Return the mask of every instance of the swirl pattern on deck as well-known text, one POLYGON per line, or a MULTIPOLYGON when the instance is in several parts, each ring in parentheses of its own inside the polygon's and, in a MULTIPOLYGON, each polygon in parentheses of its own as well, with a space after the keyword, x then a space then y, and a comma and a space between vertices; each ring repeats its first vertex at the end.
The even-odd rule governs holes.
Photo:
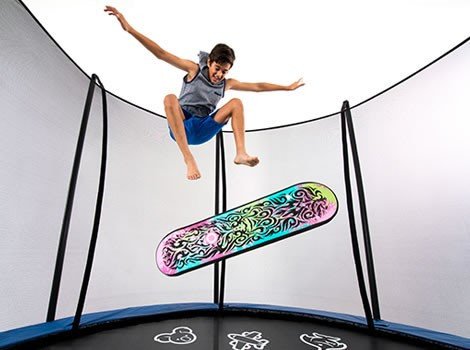
POLYGON ((239 253, 253 249, 326 222, 336 214, 337 208, 337 201, 333 192, 324 185, 313 183, 302 183, 288 188, 268 196, 178 230, 172 232, 163 239, 157 250, 157 264, 161 271, 168 275, 176 275, 239 253))

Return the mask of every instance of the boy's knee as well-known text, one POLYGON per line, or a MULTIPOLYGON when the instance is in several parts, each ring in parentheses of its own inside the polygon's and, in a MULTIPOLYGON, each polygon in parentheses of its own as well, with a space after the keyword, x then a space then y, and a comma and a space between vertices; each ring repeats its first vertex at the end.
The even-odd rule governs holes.
POLYGON ((234 98, 230 100, 230 102, 234 108, 243 108, 243 104, 241 100, 238 98, 234 98))
POLYGON ((179 104, 178 99, 175 94, 168 94, 170 95, 166 95, 163 102, 165 107, 172 107, 178 104, 179 104))

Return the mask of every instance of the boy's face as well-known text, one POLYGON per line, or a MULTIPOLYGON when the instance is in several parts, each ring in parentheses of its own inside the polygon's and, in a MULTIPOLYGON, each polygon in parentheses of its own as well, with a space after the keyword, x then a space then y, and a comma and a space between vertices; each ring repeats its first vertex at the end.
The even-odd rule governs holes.
POLYGON ((211 83, 216 84, 223 80, 228 72, 230 70, 231 66, 229 63, 221 64, 218 63, 210 60, 208 60, 209 76, 211 83))

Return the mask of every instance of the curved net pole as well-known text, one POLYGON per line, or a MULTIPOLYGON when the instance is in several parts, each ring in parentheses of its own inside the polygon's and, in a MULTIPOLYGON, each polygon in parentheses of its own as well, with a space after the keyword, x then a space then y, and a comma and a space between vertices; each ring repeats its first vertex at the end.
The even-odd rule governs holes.
POLYGON ((84 306, 86 295, 88 288, 94 257, 95 250, 98 236, 104 192, 106 170, 108 121, 107 110, 106 91, 103 85, 97 76, 93 74, 90 84, 94 84, 96 79, 101 86, 102 92, 103 120, 102 153, 101 158, 100 178, 96 203, 94 221, 85 270, 85 271, 76 312, 73 323, 73 329, 77 329, 79 327, 80 321, 84 306))
MULTIPOLYGON (((72 211, 74 198, 82 154, 88 121, 90 113, 96 81, 100 79, 96 75, 92 75, 90 82, 86 100, 75 153, 68 193, 59 242, 55 268, 48 309, 46 321, 49 322, 55 320, 58 298, 68 236, 70 225, 72 211)), ((95 220, 93 230, 97 234, 99 223, 104 186, 106 160, 107 138, 107 112, 105 90, 100 81, 102 87, 103 99, 103 130, 101 170, 98 196, 95 214, 95 220)))
POLYGON ((342 108, 341 115, 342 146, 343 150, 344 176, 346 189, 347 205, 351 238, 352 247, 359 287, 360 295, 362 300, 363 306, 367 321, 368 328, 374 331, 374 324, 370 305, 367 294, 364 275, 362 268, 359 246, 357 236, 356 224, 355 222, 353 204, 349 164, 348 140, 347 137, 346 112, 349 108, 349 102, 345 101, 342 108))
MULTIPOLYGON (((222 195, 222 212, 227 211, 227 192, 226 177, 225 154, 223 132, 219 132, 216 137, 216 172, 215 203, 215 215, 221 214, 220 207, 220 198, 222 195), (222 185, 222 193, 220 193, 220 185, 222 185)), ((214 265, 214 303, 218 305, 221 312, 223 308, 225 290, 225 278, 226 264, 225 259, 219 262, 214 265)))
POLYGON ((353 122, 349 105, 348 103, 345 110, 345 115, 353 159, 358 196, 359 202, 365 252, 368 278, 369 282, 369 288, 372 306, 373 318, 377 320, 381 319, 380 312, 378 293, 375 271, 371 240, 368 219, 364 188, 363 184, 362 173, 360 167, 359 155, 358 151, 353 122))
MULTIPOLYGON (((222 186, 222 212, 227 212, 227 194, 226 177, 225 154, 224 139, 223 132, 219 132, 220 138, 220 154, 221 164, 222 186)), ((226 265, 226 261, 224 258, 221 263, 221 283, 219 301, 219 311, 223 310, 224 299, 225 293, 225 283, 226 265)))
MULTIPOLYGON (((216 136, 216 151, 215 162, 216 160, 215 169, 215 215, 218 215, 220 212, 219 206, 220 190, 220 138, 218 133, 216 136)), ((219 301, 219 274, 220 276, 219 267, 219 262, 214 265, 214 285, 213 289, 214 289, 213 303, 218 305, 219 301)))

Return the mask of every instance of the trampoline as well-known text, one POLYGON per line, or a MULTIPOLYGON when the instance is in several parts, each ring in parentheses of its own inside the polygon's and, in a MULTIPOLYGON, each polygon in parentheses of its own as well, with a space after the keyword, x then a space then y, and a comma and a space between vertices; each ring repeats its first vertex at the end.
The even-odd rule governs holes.
POLYGON ((20 0, 4 0, 0 12, 0 49, 2 125, 0 129, 0 209, 0 349, 196 349, 200 350, 327 349, 470 349, 470 313, 470 241, 470 209, 468 111, 470 44, 468 38, 431 63, 391 87, 352 107, 346 100, 337 113, 289 125, 247 131, 247 141, 264 162, 254 169, 240 168, 224 160, 235 153, 231 132, 219 133, 215 140, 193 149, 204 176, 196 185, 186 180, 177 148, 169 136, 165 117, 135 105, 107 91, 97 75, 88 76, 53 39, 20 0), (273 242, 203 264, 188 273, 168 268, 163 275, 154 259, 159 242, 176 229, 228 212, 293 184, 322 183, 334 192, 334 214, 320 225, 300 229, 294 236, 278 236, 273 242))
POLYGON ((222 316, 215 310, 206 309, 180 316, 176 314, 157 317, 153 315, 154 321, 143 319, 137 324, 130 322, 121 323, 117 329, 115 325, 105 325, 95 329, 85 329, 66 340, 60 338, 34 343, 34 349, 101 349, 105 348, 122 349, 171 349, 182 348, 194 350, 263 349, 290 349, 294 350, 311 349, 362 349, 366 350, 377 349, 383 350, 392 349, 414 350, 421 349, 433 349, 432 345, 411 341, 405 342, 389 334, 375 335, 368 334, 367 330, 344 325, 339 327, 320 320, 315 321, 305 315, 270 311, 262 307, 249 309, 241 306, 228 306, 222 316), (189 336, 185 338, 177 336, 179 331, 189 336))

